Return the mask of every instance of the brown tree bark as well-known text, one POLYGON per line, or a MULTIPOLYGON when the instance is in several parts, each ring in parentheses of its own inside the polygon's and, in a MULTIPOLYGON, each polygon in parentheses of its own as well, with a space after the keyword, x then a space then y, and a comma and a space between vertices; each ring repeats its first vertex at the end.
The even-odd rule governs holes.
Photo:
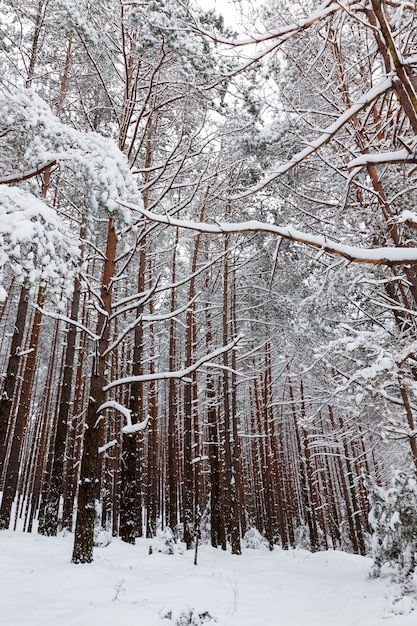
MULTIPOLYGON (((241 554, 240 529, 236 477, 235 462, 234 422, 236 419, 236 415, 232 413, 231 391, 229 368, 229 356, 227 352, 223 353, 223 400, 224 422, 224 481, 223 485, 224 511, 225 523, 231 544, 232 554, 241 554)), ((228 322, 229 300, 228 301, 229 283, 229 268, 227 251, 229 247, 229 236, 226 236, 224 246, 225 253, 223 271, 223 299, 222 322, 222 337, 224 345, 226 345, 229 337, 228 322)))
MULTIPOLYGON (((60 498, 63 491, 63 484, 65 453, 65 447, 67 438, 68 426, 70 416, 73 386, 72 385, 76 352, 77 332, 75 325, 70 324, 66 336, 66 347, 65 360, 62 375, 62 385, 57 420, 55 438, 49 484, 40 509, 38 533, 49 536, 56 536, 58 531, 59 523, 58 515, 60 498)), ((80 302, 80 281, 77 276, 74 283, 74 290, 71 305, 71 320, 78 321, 80 302)))
POLYGON ((2 394, 0 398, 0 475, 1 477, 6 451, 5 446, 7 431, 10 421, 14 395, 16 390, 19 367, 21 361, 23 349, 24 332, 27 318, 29 294, 27 288, 22 286, 16 314, 16 320, 14 326, 14 330, 6 374, 3 387, 2 394))
POLYGON ((98 410, 104 402, 105 396, 103 389, 106 382, 106 370, 107 364, 104 355, 109 343, 109 317, 111 312, 112 294, 112 281, 114 274, 117 239, 112 217, 108 220, 106 251, 101 284, 100 299, 101 308, 98 314, 96 334, 98 337, 95 354, 93 359, 88 406, 84 429, 80 479, 78 494, 76 526, 72 559, 72 563, 90 563, 93 559, 94 524, 95 520, 95 501, 98 495, 99 473, 100 418, 98 414, 98 410))
MULTIPOLYGON (((168 524, 175 536, 178 522, 178 513, 177 492, 178 474, 177 441, 176 434, 178 403, 177 381, 171 378, 169 382, 168 399, 168 421, 167 444, 167 468, 168 490, 168 509, 167 514, 168 524)), ((176 327, 176 321, 171 318, 169 326, 169 370, 174 371, 177 365, 176 350, 177 346, 175 329, 176 327)), ((176 267, 178 240, 179 233, 177 228, 175 238, 172 263, 172 271, 171 280, 174 285, 176 278, 176 267)), ((175 311, 175 289, 171 289, 171 311, 175 311)))
POLYGON ((3 496, 0 508, 0 529, 8 529, 10 521, 12 506, 16 493, 18 482, 21 450, 23 444, 24 432, 29 414, 31 403, 31 394, 32 386, 35 370, 36 359, 42 314, 40 310, 44 300, 43 290, 41 288, 38 293, 37 303, 38 307, 35 311, 28 348, 28 353, 24 370, 21 390, 12 439, 9 457, 7 463, 6 479, 4 485, 3 496))

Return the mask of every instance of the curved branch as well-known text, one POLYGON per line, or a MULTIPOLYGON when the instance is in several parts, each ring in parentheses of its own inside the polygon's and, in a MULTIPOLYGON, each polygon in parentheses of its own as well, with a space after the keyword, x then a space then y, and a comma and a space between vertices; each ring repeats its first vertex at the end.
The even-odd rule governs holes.
POLYGON ((239 334, 235 339, 228 344, 219 348, 208 354, 202 357, 193 364, 183 370, 171 371, 127 377, 110 382, 107 386, 103 387, 104 391, 126 384, 130 384, 136 382, 147 382, 160 380, 179 379, 185 379, 192 373, 199 369, 203 365, 208 363, 213 359, 220 355, 233 349, 241 339, 243 335, 239 334))
POLYGON ((342 257, 351 262, 377 265, 396 266, 412 264, 417 264, 417 248, 395 247, 364 248, 342 244, 332 240, 324 235, 313 235, 288 226, 282 227, 254 220, 240 223, 210 223, 181 220, 165 215, 158 215, 137 206, 137 210, 147 218, 152 221, 198 232, 216 235, 235 234, 250 232, 264 232, 319 249, 321 253, 326 253, 342 257))

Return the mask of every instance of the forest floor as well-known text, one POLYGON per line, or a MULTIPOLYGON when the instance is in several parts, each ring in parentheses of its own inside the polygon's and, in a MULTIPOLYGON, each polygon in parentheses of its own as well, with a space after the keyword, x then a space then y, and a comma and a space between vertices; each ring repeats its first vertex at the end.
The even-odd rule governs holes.
POLYGON ((0 531, 0 626, 181 626, 207 624, 225 626, 408 626, 417 624, 417 610, 405 616, 393 614, 388 579, 368 580, 371 559, 335 551, 329 551, 312 554, 302 549, 284 551, 278 548, 274 551, 246 549, 241 557, 203 545, 199 549, 197 566, 193 565, 194 551, 170 555, 149 551, 151 540, 139 539, 134 547, 115 539, 106 548, 95 548, 95 561, 89 565, 71 565, 72 536, 48 538, 39 535, 8 531, 0 531))

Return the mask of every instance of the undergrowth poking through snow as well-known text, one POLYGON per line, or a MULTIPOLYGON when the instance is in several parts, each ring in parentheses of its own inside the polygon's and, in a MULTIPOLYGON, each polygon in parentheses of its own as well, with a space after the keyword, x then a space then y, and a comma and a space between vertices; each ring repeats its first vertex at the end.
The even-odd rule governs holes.
POLYGON ((387 576, 391 583, 388 593, 389 610, 396 614, 407 614, 417 608, 417 484, 416 480, 403 471, 398 470, 394 472, 391 485, 387 490, 379 486, 367 475, 363 475, 371 507, 369 520, 373 530, 372 543, 372 555, 374 563, 370 573, 371 577, 375 578, 383 575, 387 576))

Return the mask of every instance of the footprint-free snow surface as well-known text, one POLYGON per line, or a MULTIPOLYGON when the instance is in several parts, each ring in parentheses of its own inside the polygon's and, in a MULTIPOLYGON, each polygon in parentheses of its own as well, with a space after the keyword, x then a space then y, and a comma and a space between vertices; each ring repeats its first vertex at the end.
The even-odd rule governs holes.
POLYGON ((405 616, 388 612, 388 579, 368 580, 367 575, 371 565, 370 559, 335 551, 329 551, 312 554, 301 549, 285 551, 278 548, 274 551, 246 549, 241 557, 206 546, 199 547, 198 566, 193 565, 194 552, 170 555, 158 553, 149 554, 150 540, 139 539, 136 546, 127 545, 115 539, 106 548, 95 548, 95 561, 88 565, 71 565, 72 536, 48 538, 34 534, 0 531, 0 626, 189 626, 212 625, 233 626, 408 626, 417 624, 417 610, 405 616))

